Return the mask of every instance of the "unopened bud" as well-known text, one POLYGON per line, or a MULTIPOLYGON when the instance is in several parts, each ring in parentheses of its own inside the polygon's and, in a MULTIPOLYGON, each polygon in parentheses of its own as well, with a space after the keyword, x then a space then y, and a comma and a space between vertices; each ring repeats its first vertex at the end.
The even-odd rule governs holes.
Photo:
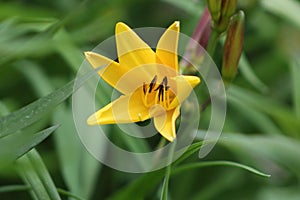
POLYGON ((207 0, 208 7, 213 21, 213 26, 217 32, 221 33, 225 31, 226 31, 227 28, 229 24, 231 16, 235 13, 236 6, 237 4, 237 0, 207 0))
POLYGON ((222 67, 222 75, 223 79, 227 82, 231 82, 234 78, 236 75, 239 61, 242 51, 243 44, 244 38, 244 11, 240 11, 232 17, 230 23, 225 43, 224 47, 224 51, 222 67))
POLYGON ((211 15, 212 21, 213 19, 214 24, 218 24, 221 14, 221 6, 222 0, 207 0, 207 5, 211 15))
POLYGON ((219 32, 223 32, 227 29, 228 25, 229 25, 230 19, 235 12, 237 1, 238 0, 222 0, 221 7, 221 14, 217 28, 219 32))

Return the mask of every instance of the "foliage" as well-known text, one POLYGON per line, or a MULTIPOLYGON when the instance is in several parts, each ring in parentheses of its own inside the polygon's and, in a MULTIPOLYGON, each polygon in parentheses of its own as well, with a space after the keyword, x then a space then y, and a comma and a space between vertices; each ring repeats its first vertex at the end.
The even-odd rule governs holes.
MULTIPOLYGON (((196 141, 176 162, 163 169, 144 174, 131 174, 117 171, 101 164, 90 155, 80 142, 72 117, 72 106, 70 96, 74 91, 73 84, 77 71, 84 59, 83 52, 92 50, 98 43, 113 35, 115 23, 123 20, 132 27, 166 27, 176 20, 181 22, 182 32, 191 36, 207 2, 187 0, 184 4, 181 0, 143 1, 98 0, 38 1, 0 1, 0 177, 0 199, 184 199, 226 199, 291 200, 299 198, 300 164, 299 160, 300 146, 300 58, 300 27, 299 22, 300 2, 296 0, 252 0, 238 1, 237 8, 245 12, 244 46, 236 77, 227 88, 227 117, 222 135, 214 149, 208 156, 201 160, 197 157, 197 153, 202 144, 201 137, 210 118, 209 106, 201 115, 200 127, 196 141)), ((110 128, 111 137, 122 145, 134 151, 144 151, 158 144, 139 143, 130 137, 124 136, 115 128, 110 128)), ((226 33, 221 33, 218 38, 212 57, 221 70, 223 49, 226 33)), ((80 83, 84 84, 93 74, 80 77, 80 83)), ((199 94, 200 103, 205 103, 205 94, 199 94)), ((105 95, 98 94, 101 101, 107 101, 105 95)))

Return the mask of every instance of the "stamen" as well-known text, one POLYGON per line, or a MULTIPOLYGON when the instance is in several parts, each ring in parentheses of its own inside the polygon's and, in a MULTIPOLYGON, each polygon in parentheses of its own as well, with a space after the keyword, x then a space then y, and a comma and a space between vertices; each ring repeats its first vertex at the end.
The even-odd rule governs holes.
POLYGON ((159 100, 163 101, 164 92, 164 88, 163 85, 160 85, 160 88, 158 94, 159 100))
POLYGON ((148 107, 154 104, 158 104, 162 106, 166 109, 168 109, 170 105, 170 99, 169 95, 170 93, 168 89, 171 87, 169 86, 168 85, 168 80, 166 76, 165 76, 162 81, 159 85, 155 85, 157 84, 157 76, 156 74, 150 83, 150 84, 143 83, 143 101, 145 106, 148 107), (152 92, 155 91, 154 98, 153 100, 150 96, 152 96, 151 92, 152 92))
POLYGON ((169 94, 169 92, 166 88, 166 95, 167 101, 166 99, 167 104, 166 108, 168 108, 170 103, 169 94))
POLYGON ((158 100, 162 100, 161 96, 163 95, 164 86, 161 84, 153 91, 157 91, 158 89, 158 100))
POLYGON ((169 89, 167 77, 165 76, 162 82, 164 84, 165 90, 168 90, 169 89))
POLYGON ((165 87, 167 87, 168 83, 167 77, 166 76, 164 77, 162 82, 165 87))
POLYGON ((146 86, 144 82, 143 84, 143 90, 144 96, 146 93, 146 86))
POLYGON ((164 108, 167 108, 166 103, 167 105, 166 99, 167 91, 165 90, 163 91, 163 95, 162 99, 164 108))
POLYGON ((155 75, 150 84, 149 89, 149 94, 151 92, 155 85, 157 80, 157 75, 155 75))

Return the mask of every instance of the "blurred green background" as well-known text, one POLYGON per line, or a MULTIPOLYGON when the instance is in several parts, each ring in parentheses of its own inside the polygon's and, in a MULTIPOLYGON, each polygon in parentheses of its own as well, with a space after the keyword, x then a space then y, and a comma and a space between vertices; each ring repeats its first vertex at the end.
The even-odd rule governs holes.
MULTIPOLYGON (((251 166, 271 175, 268 179, 239 169, 226 166, 217 166, 190 170, 171 176, 169 186, 169 199, 203 199, 295 200, 300 199, 300 43, 300 2, 295 0, 238 0, 238 8, 246 12, 244 53, 240 63, 239 74, 227 91, 228 105, 227 116, 222 136, 215 148, 204 160, 223 160, 234 161, 251 166)), ((9 0, 0 2, 0 116, 15 111, 64 85, 75 78, 77 70, 84 59, 83 52, 91 50, 99 43, 114 34, 114 26, 118 21, 126 22, 131 28, 146 27, 166 27, 176 20, 181 21, 181 32, 191 36, 207 2, 200 0, 124 0, 90 0, 86 1, 72 0, 54 0, 50 1, 34 0, 9 0)), ((56 187, 61 188, 85 199, 159 199, 163 180, 154 181, 155 174, 130 174, 117 171, 100 164, 91 157, 80 143, 73 124, 71 105, 71 100, 67 99, 63 103, 32 125, 21 131, 35 133, 52 125, 62 124, 53 134, 36 147, 48 170, 56 187)), ((11 192, 3 186, 24 184, 24 178, 15 165, 1 162, 0 179, 0 199, 32 199, 27 188, 14 187, 11 192)), ((217 64, 220 63, 222 51, 221 42, 214 58, 217 64)), ((201 162, 196 153, 185 162, 201 162)), ((11 147, 1 145, 1 151, 11 147)), ((72 198, 61 195, 63 199, 72 198)), ((207 122, 204 116, 203 124, 207 122)))

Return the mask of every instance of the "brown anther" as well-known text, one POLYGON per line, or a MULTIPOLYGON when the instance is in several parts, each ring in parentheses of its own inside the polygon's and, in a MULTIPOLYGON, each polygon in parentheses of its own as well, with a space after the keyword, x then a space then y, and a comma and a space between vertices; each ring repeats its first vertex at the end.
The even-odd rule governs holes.
POLYGON ((151 92, 155 85, 157 80, 157 75, 155 75, 150 84, 149 89, 149 94, 151 92))
POLYGON ((146 86, 144 82, 143 84, 143 90, 144 96, 146 93, 146 86))

